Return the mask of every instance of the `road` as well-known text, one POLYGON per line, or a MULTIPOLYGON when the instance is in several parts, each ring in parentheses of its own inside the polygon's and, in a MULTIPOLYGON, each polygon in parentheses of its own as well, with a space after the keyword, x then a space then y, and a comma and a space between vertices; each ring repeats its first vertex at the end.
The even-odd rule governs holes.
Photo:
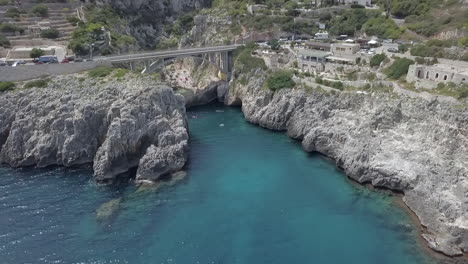
POLYGON ((201 54, 223 52, 232 51, 243 45, 239 44, 233 45, 218 46, 208 47, 195 48, 177 49, 169 50, 150 52, 119 55, 114 56, 98 57, 94 60, 104 60, 114 62, 112 63, 139 61, 149 59, 154 59, 171 57, 175 57, 201 54))

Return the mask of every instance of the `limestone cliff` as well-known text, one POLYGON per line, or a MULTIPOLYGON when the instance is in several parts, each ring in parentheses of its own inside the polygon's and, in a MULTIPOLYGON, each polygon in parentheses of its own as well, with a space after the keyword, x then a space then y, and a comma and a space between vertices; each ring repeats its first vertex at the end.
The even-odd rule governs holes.
POLYGON ((312 92, 287 89, 274 93, 262 88, 264 72, 258 71, 247 81, 245 86, 233 82, 225 101, 227 105, 241 104, 243 112, 248 121, 273 130, 286 131, 288 135, 301 141, 305 151, 316 151, 334 159, 349 177, 361 183, 370 183, 375 186, 387 188, 405 193, 403 200, 418 216, 423 226, 427 227, 423 234, 432 249, 450 255, 459 255, 468 250, 468 112, 466 108, 456 107, 433 101, 400 97, 390 94, 372 94, 368 95, 346 92, 333 94, 316 91, 312 92))
POLYGON ((129 31, 137 40, 140 46, 144 48, 154 48, 161 37, 164 33, 164 27, 169 26, 180 16, 201 8, 210 6, 211 0, 131 0, 93 0, 90 2, 94 2, 99 5, 110 5, 124 19, 128 21, 129 27, 129 31))
POLYGON ((183 96, 174 94, 171 88, 143 78, 127 80, 102 81, 65 76, 49 84, 47 88, 38 88, 11 92, 0 94, 0 162, 16 167, 29 166, 45 167, 52 165, 71 166, 89 163, 93 163, 94 175, 98 182, 113 182, 118 175, 138 166, 137 180, 155 180, 162 175, 180 170, 186 162, 188 134, 183 96))

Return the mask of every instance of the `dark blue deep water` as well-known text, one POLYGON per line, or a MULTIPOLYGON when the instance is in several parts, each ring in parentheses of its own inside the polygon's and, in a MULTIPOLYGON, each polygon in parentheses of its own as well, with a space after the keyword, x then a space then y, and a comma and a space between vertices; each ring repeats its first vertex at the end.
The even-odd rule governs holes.
POLYGON ((259 128, 245 122, 239 109, 220 106, 207 106, 190 110, 191 152, 187 178, 172 186, 167 186, 156 191, 148 190, 138 191, 133 186, 109 187, 97 186, 92 182, 90 169, 0 169, 0 263, 240 263, 298 263, 397 264, 431 263, 418 243, 408 216, 394 204, 394 199, 390 195, 368 190, 350 183, 332 163, 318 156, 303 152, 300 145, 283 135, 259 128), (108 220, 96 220, 96 211, 102 204, 121 197, 120 207, 108 220))

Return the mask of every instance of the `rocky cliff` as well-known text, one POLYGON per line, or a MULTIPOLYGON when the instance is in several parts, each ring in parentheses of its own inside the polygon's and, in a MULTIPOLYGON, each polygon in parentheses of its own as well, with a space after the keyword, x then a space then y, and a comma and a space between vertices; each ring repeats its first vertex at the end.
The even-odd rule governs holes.
POLYGON ((174 172, 182 168, 186 160, 188 135, 183 96, 174 94, 171 88, 142 78, 138 79, 106 81, 71 77, 60 77, 43 89, 36 88, 0 94, 0 162, 16 167, 29 166, 45 167, 52 165, 71 166, 92 163, 96 180, 105 183, 115 181, 120 174, 137 167, 137 180, 155 180, 162 175, 174 172))
POLYGON ((127 0, 93 0, 90 2, 94 2, 99 5, 109 5, 120 14, 120 16, 129 22, 129 31, 137 40, 140 46, 144 48, 154 48, 164 32, 164 27, 170 25, 180 16, 201 8, 210 6, 212 0, 127 0))
POLYGON ((351 178, 361 183, 369 183, 375 186, 387 188, 404 193, 404 202, 416 213, 425 229, 424 236, 431 248, 449 255, 459 255, 468 250, 468 109, 444 104, 434 101, 425 101, 421 99, 412 99, 389 94, 375 94, 369 95, 344 92, 335 94, 286 89, 274 93, 262 88, 264 78, 262 72, 258 72, 246 82, 246 86, 233 83, 224 102, 229 105, 240 104, 247 120, 266 128, 286 132, 291 137, 302 141, 303 149, 321 153, 336 160, 337 165, 351 178))

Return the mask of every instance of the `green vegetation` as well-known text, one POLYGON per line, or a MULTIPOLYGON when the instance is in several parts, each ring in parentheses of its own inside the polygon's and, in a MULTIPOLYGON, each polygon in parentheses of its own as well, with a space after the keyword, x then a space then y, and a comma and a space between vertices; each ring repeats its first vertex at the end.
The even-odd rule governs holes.
POLYGON ((278 40, 275 39, 270 41, 269 40, 268 45, 270 45, 271 49, 277 51, 275 50, 279 50, 281 47, 281 45, 278 40))
POLYGON ((13 24, 7 23, 0 23, 0 32, 7 33, 11 33, 20 32, 18 33, 22 34, 24 33, 24 29, 20 27, 13 24))
POLYGON ((10 91, 11 90, 15 89, 15 84, 11 82, 0 81, 0 92, 10 91))
POLYGON ((10 47, 10 41, 4 36, 0 35, 0 47, 10 47))
POLYGON ((43 88, 47 87, 48 83, 49 83, 50 79, 39 79, 41 80, 37 80, 31 81, 26 83, 23 88, 28 89, 36 87, 39 88, 43 88))
POLYGON ((88 72, 88 75, 93 78, 100 78, 108 76, 113 70, 113 68, 108 66, 100 66, 93 69, 88 72))
POLYGON ((41 33, 40 32, 42 38, 54 39, 58 38, 60 34, 58 30, 53 28, 49 28, 51 29, 42 30, 41 33))
POLYGON ((362 31, 369 35, 387 39, 398 39, 405 29, 400 29, 395 23, 392 19, 389 19, 384 16, 380 15, 380 16, 370 18, 362 27, 362 31))
POLYGON ((257 47, 255 44, 249 44, 243 47, 239 47, 234 53, 234 67, 241 73, 247 73, 255 69, 259 68, 265 70, 267 69, 263 59, 252 56, 252 54, 257 47))
POLYGON ((38 58, 44 55, 46 53, 41 49, 37 48, 33 48, 30 53, 30 57, 33 58, 38 58))
POLYGON ((69 16, 66 18, 69 23, 75 26, 79 24, 78 23, 80 22, 80 19, 78 17, 74 16, 69 16))
MULTIPOLYGON (((77 21, 78 28, 73 32, 69 47, 71 49, 77 54, 81 55, 85 55, 89 53, 91 48, 91 44, 101 41, 106 38, 105 31, 109 30, 111 33, 112 45, 114 46, 100 52, 105 55, 113 52, 115 48, 120 48, 120 47, 134 44, 137 41, 132 36, 124 35, 117 33, 117 30, 123 27, 125 22, 121 20, 118 14, 109 6, 95 6, 91 5, 87 7, 86 15, 87 13, 87 22, 83 23, 77 21)), ((69 22, 77 20, 70 18, 69 22)))
POLYGON ((21 14, 27 13, 24 10, 16 8, 11 8, 7 10, 5 14, 6 17, 15 18, 19 18, 21 14))
POLYGON ((129 71, 128 69, 121 68, 117 68, 119 69, 116 69, 114 74, 113 76, 117 78, 121 78, 125 76, 129 71))
POLYGON ((439 32, 446 30, 462 29, 467 27, 468 19, 468 10, 462 8, 460 1, 456 0, 441 1, 435 0, 398 0, 400 1, 415 2, 409 6, 413 8, 408 8, 402 13, 406 16, 405 21, 407 28, 417 33, 428 37, 434 35, 439 32), (423 8, 417 7, 413 7, 418 3, 423 6, 423 8))
POLYGON ((457 86, 454 82, 450 82, 446 84, 442 83, 439 83, 435 89, 431 90, 430 91, 430 92, 442 95, 449 96, 453 97, 457 99, 463 99, 468 98, 468 84, 464 84, 457 86))
POLYGON ((0 0, 0 6, 6 6, 10 4, 10 0, 0 0))
POLYGON ((317 77, 316 79, 315 77, 315 82, 318 84, 324 85, 330 87, 340 90, 343 90, 344 88, 344 86, 342 82, 340 81, 333 81, 325 80, 319 77, 317 77))
POLYGON ((413 46, 410 51, 411 56, 427 57, 429 56, 434 57, 441 58, 445 57, 445 52, 443 48, 442 47, 432 46, 428 45, 430 44, 420 44, 413 46))
POLYGON ((393 63, 393 64, 386 69, 385 68, 384 72, 387 76, 388 77, 392 79, 399 79, 403 76, 407 74, 410 65, 414 64, 414 61, 406 58, 397 58, 393 63))
POLYGON ((332 19, 329 22, 330 25, 329 32, 334 35, 340 35, 344 34, 349 35, 354 35, 356 30, 361 30, 362 26, 372 17, 376 17, 380 15, 380 11, 367 11, 364 9, 350 9, 352 10, 347 10, 340 15, 331 17, 332 16, 325 16, 321 17, 323 22, 327 22, 328 17, 332 19))
POLYGON ((433 65, 438 63, 438 59, 436 58, 427 59, 422 57, 417 57, 416 56, 415 61, 417 64, 429 65, 433 65))
POLYGON ((42 17, 47 17, 48 15, 48 7, 45 5, 43 5, 39 4, 41 5, 36 5, 31 9, 31 13, 37 16, 42 17))
POLYGON ((276 91, 282 89, 288 88, 292 88, 296 85, 292 78, 294 74, 290 71, 278 71, 273 73, 267 78, 266 83, 267 88, 273 91, 276 91))
POLYGON ((377 54, 372 57, 370 61, 370 65, 371 67, 380 66, 380 64, 388 57, 383 53, 381 54, 377 54))

